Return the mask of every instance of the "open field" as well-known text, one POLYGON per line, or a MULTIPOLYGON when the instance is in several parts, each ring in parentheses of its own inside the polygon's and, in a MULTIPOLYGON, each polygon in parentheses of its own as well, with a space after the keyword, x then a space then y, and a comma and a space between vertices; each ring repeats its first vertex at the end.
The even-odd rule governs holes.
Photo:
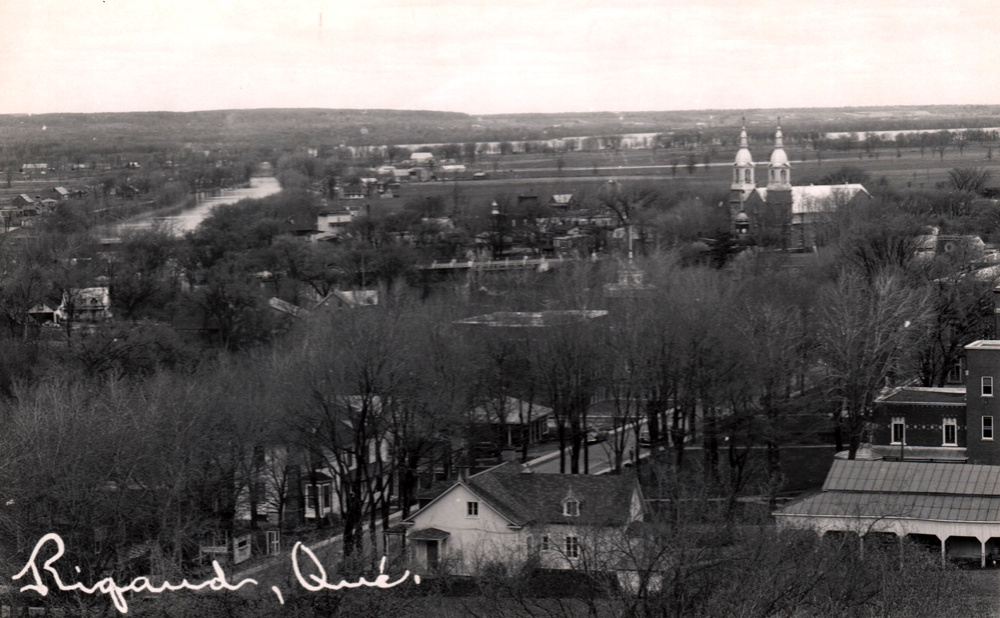
MULTIPOLYGON (((700 155, 692 173, 688 171, 686 151, 629 150, 620 152, 573 152, 560 155, 524 154, 488 158, 468 168, 490 171, 491 177, 485 180, 449 180, 404 184, 400 193, 401 200, 442 196, 450 209, 455 200, 474 209, 487 205, 499 195, 536 194, 543 203, 551 194, 582 192, 587 195, 612 178, 654 182, 667 191, 709 196, 716 194, 723 200, 729 189, 733 151, 717 154, 707 169, 700 155), (675 174, 671 167, 671 159, 679 160, 675 174), (562 170, 558 169, 557 160, 561 156, 564 162, 562 170)), ((908 188, 932 189, 939 183, 948 183, 948 172, 957 167, 976 167, 992 171, 991 186, 1000 186, 1000 148, 994 148, 992 161, 987 158, 988 149, 980 146, 969 146, 961 156, 956 148, 946 151, 944 160, 928 151, 922 157, 918 149, 903 150, 898 158, 895 150, 878 151, 878 158, 825 151, 820 161, 812 149, 786 148, 793 165, 792 178, 794 185, 818 184, 821 178, 845 166, 859 168, 871 176, 870 191, 883 177, 889 188, 900 190, 908 188)), ((767 161, 772 147, 766 144, 751 148, 756 161, 758 186, 765 186, 767 161)))

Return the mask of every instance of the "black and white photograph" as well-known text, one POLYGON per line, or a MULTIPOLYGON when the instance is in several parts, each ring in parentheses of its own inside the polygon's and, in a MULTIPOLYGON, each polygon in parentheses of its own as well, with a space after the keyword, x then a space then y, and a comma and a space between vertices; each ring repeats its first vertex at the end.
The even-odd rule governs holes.
POLYGON ((0 618, 983 618, 1000 616, 1000 355, 1000 8, 994 0, 696 0, 35 0, 0 2, 0 544, 0 618))

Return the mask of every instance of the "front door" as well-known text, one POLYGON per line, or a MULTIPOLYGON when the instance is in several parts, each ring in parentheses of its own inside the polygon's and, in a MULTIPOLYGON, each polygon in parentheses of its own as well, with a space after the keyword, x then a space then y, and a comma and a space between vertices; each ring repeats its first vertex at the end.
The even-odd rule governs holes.
POLYGON ((427 568, 430 570, 435 570, 438 568, 439 560, 439 552, 438 541, 427 541, 427 568))

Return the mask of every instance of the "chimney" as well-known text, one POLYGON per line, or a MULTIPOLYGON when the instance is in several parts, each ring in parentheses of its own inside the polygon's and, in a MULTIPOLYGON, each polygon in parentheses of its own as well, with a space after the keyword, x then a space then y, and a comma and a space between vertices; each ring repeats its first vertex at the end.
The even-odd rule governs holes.
POLYGON ((469 465, 457 465, 458 473, 458 479, 463 482, 467 481, 469 477, 469 465))

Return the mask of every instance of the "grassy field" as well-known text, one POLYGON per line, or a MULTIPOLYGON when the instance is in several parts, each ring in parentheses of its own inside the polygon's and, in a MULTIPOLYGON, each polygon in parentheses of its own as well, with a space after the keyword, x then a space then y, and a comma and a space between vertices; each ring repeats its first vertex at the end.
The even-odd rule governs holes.
MULTIPOLYGON (((487 205, 499 196, 537 195, 543 203, 553 194, 566 193, 590 195, 610 179, 654 183, 669 192, 690 193, 707 197, 726 194, 729 189, 733 151, 717 154, 707 169, 700 154, 695 170, 688 172, 686 151, 631 150, 619 152, 576 152, 559 155, 524 154, 487 158, 468 168, 489 171, 491 175, 487 180, 449 180, 402 185, 400 197, 403 201, 434 196, 443 197, 450 210, 455 204, 473 208, 487 205), (673 158, 679 161, 675 174, 670 164, 673 158), (561 171, 556 162, 561 155, 564 164, 561 171)), ((944 160, 927 150, 923 157, 918 150, 903 150, 897 158, 895 150, 879 151, 878 158, 824 151, 821 161, 811 149, 785 148, 792 162, 792 180, 795 185, 818 184, 824 176, 845 166, 859 168, 870 175, 869 191, 882 180, 891 189, 921 188, 930 189, 948 181, 948 173, 955 168, 975 167, 989 170, 994 176, 990 186, 1000 186, 1000 148, 994 148, 992 160, 987 159, 987 147, 970 146, 960 155, 956 148, 946 151, 944 160)), ((757 165, 757 186, 765 186, 767 161, 772 146, 759 145, 752 149, 757 165)))

